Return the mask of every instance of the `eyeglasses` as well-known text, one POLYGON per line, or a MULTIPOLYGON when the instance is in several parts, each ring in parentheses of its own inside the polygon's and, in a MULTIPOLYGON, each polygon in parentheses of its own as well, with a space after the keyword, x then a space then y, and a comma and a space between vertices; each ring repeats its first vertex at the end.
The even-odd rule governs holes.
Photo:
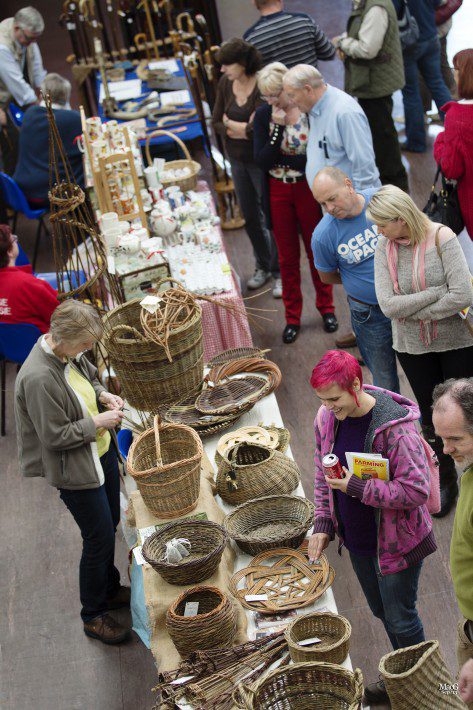
POLYGON ((262 95, 261 98, 265 101, 276 100, 280 97, 280 93, 276 95, 262 95))

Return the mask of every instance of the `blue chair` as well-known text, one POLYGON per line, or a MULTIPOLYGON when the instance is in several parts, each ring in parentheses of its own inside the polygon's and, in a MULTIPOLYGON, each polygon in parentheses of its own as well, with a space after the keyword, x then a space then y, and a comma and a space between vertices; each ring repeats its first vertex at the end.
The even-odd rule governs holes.
POLYGON ((49 211, 45 208, 39 209, 32 209, 29 205, 25 195, 14 179, 5 173, 0 172, 0 188, 3 194, 5 202, 14 212, 12 231, 16 231, 17 216, 20 213, 24 214, 28 219, 38 220, 32 264, 33 271, 35 271, 35 267, 41 235, 43 228, 47 235, 49 233, 44 222, 44 216, 49 211))
POLYGON ((126 460, 128 453, 130 447, 133 439, 133 434, 131 430, 123 428, 118 431, 117 436, 119 451, 123 459, 126 460))
POLYGON ((30 324, 10 324, 0 323, 0 358, 1 380, 1 436, 5 436, 6 420, 5 421, 6 399, 6 363, 11 362, 17 364, 17 371, 28 356, 33 346, 41 335, 41 332, 37 326, 30 324))

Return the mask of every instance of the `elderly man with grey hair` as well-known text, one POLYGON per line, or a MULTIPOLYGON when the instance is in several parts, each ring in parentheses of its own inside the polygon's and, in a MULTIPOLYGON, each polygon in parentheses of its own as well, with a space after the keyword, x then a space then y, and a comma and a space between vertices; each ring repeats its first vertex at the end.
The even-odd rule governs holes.
POLYGON ((307 151, 306 178, 311 189, 317 173, 326 166, 337 167, 348 175, 357 190, 380 187, 381 183, 375 161, 372 138, 367 118, 357 101, 343 91, 325 83, 323 77, 317 69, 307 64, 299 64, 288 71, 284 78, 284 88, 287 95, 303 112, 309 114, 310 130, 307 151))
POLYGON ((433 422, 436 433, 443 441, 444 452, 452 457, 463 472, 460 485, 460 493, 455 514, 450 549, 450 561, 451 573, 459 608, 463 616, 458 625, 457 653, 460 670, 458 687, 459 695, 469 708, 473 710, 473 378, 449 379, 435 387, 433 394, 433 422))
MULTIPOLYGON (((13 177, 22 189, 31 205, 37 207, 48 206, 49 176, 49 128, 46 109, 43 101, 41 104, 30 107, 25 114, 20 134, 18 163, 13 177)), ((51 73, 46 76, 41 88, 44 95, 50 95, 55 119, 76 183, 83 187, 84 182, 83 165, 83 157, 78 147, 76 138, 82 133, 81 121, 79 112, 70 109, 71 83, 57 73, 51 73)))

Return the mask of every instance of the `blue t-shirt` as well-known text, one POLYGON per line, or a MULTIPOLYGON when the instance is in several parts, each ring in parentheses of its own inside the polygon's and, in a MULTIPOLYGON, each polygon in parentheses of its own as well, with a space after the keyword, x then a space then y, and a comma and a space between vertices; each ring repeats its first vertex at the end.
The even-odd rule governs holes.
POLYGON ((370 304, 377 304, 374 277, 374 255, 378 237, 376 226, 367 220, 365 210, 372 196, 376 193, 378 188, 371 188, 357 192, 365 198, 365 207, 359 215, 352 218, 338 219, 326 213, 314 230, 312 238, 312 248, 315 267, 322 272, 330 272, 339 270, 343 286, 347 294, 357 299, 370 304))

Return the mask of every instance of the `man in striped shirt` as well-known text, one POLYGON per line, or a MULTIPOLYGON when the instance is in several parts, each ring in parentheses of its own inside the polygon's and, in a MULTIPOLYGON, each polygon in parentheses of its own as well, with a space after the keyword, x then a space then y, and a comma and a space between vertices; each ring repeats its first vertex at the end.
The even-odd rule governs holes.
POLYGON ((317 24, 307 14, 284 12, 282 0, 253 0, 256 7, 260 12, 261 18, 243 34, 243 39, 257 48, 262 55, 265 64, 275 61, 283 62, 289 69, 300 63, 309 64, 317 68, 318 60, 332 60, 335 56, 336 50, 331 42, 317 24))

